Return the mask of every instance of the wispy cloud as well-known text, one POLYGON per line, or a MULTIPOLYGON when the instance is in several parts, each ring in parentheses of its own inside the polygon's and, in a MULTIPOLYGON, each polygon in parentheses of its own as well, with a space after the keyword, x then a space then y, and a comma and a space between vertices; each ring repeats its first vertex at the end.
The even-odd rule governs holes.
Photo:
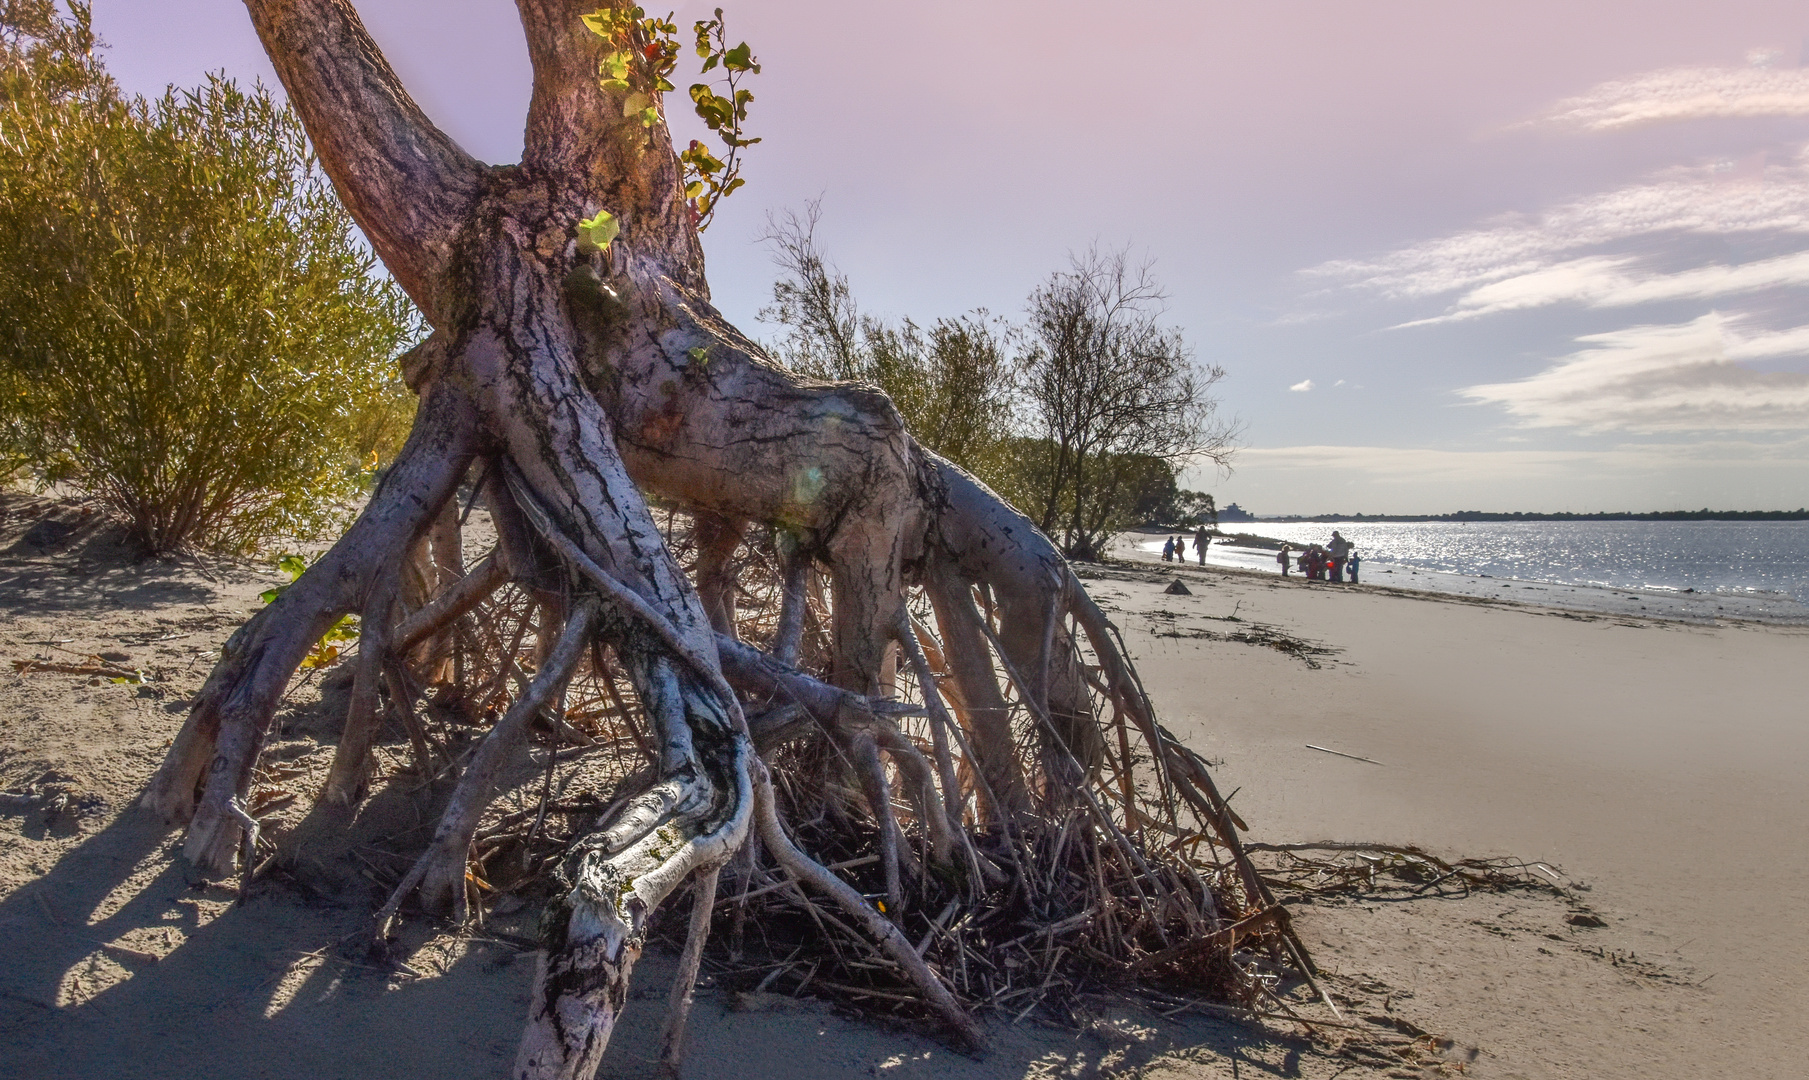
POLYGON ((1288 387, 1289 391, 1294 392, 1308 392, 1316 388, 1314 383, 1311 379, 1307 379, 1292 385, 1288 387))
POLYGON ((1802 470, 1809 467, 1809 438, 1785 440, 1692 440, 1688 442, 1623 443, 1606 449, 1455 449, 1353 445, 1312 445, 1244 448, 1240 453, 1240 475, 1301 472, 1319 478, 1333 473, 1362 478, 1371 483, 1410 486, 1428 483, 1478 484, 1511 480, 1536 482, 1603 474, 1623 475, 1684 468, 1713 470, 1730 468, 1802 470))
POLYGON ((1374 259, 1331 261, 1303 272, 1332 286, 1371 290, 1393 299, 1419 299, 1460 291, 1551 270, 1555 264, 1593 249, 1640 238, 1664 236, 1809 235, 1809 147, 1793 160, 1763 168, 1751 182, 1730 182, 1723 167, 1710 165, 1670 169, 1644 182, 1572 200, 1537 215, 1510 215, 1484 226, 1401 248, 1374 259))
POLYGON ((1754 371, 1736 361, 1809 353, 1809 326, 1758 335, 1740 335, 1737 321, 1713 312, 1685 324, 1638 326, 1577 339, 1585 347, 1538 374, 1518 381, 1470 386, 1458 392, 1477 403, 1500 405, 1525 427, 1567 427, 1589 432, 1791 431, 1809 429, 1809 374, 1754 371))
POLYGON ((1628 440, 1604 447, 1555 449, 1531 447, 1460 449, 1358 445, 1251 447, 1240 452, 1240 471, 1229 482, 1202 471, 1185 482, 1218 491, 1221 505, 1233 499, 1259 513, 1321 513, 1332 510, 1378 513, 1419 513, 1465 509, 1510 510, 1638 510, 1709 506, 1734 510, 1801 506, 1809 477, 1809 437, 1628 440))
POLYGON ((1588 257, 1564 262, 1476 287, 1463 295, 1446 314, 1402 323, 1398 328, 1453 322, 1497 313, 1543 307, 1561 303, 1578 303, 1599 308, 1623 307, 1656 302, 1684 300, 1709 300, 1774 288, 1809 286, 1809 251, 1736 265, 1710 265, 1674 273, 1643 273, 1633 269, 1639 261, 1633 258, 1588 257))
POLYGON ((1757 53, 1753 58, 1761 63, 1741 68, 1679 68, 1652 72, 1624 80, 1603 83, 1580 95, 1557 102, 1545 115, 1527 125, 1558 125, 1597 133, 1668 121, 1775 116, 1809 116, 1809 68, 1773 68, 1762 65, 1769 54, 1757 53))

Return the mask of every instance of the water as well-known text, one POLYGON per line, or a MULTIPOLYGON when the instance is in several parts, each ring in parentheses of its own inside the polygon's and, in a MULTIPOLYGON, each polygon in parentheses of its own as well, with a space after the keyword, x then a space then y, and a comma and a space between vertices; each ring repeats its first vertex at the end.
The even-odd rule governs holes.
MULTIPOLYGON (((1757 605, 1784 615, 1803 612, 1809 603, 1809 522, 1696 522, 1592 521, 1586 522, 1454 523, 1241 523, 1223 528, 1284 540, 1299 547, 1328 541, 1334 528, 1354 543, 1363 557, 1365 582, 1438 588, 1434 576, 1449 575, 1600 590, 1618 589, 1705 599, 1720 597, 1747 610, 1757 605)), ((1215 564, 1275 571, 1274 553, 1214 544, 1209 560, 1215 564)), ((1135 545, 1140 556, 1160 552, 1161 540, 1138 536, 1135 545)))

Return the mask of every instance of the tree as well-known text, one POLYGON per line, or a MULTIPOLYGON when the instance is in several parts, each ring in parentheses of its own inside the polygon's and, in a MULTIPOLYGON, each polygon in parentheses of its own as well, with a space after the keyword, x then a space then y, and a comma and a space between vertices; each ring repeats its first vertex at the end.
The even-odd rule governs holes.
POLYGON ((1224 374, 1217 366, 1197 368, 1178 331, 1157 322, 1164 295, 1147 265, 1132 265, 1125 251, 1103 252, 1095 248, 1074 256, 1068 269, 1054 274, 1030 297, 1030 330, 1036 348, 1027 366, 1025 392, 1032 406, 1035 440, 1027 444, 1026 470, 1037 486, 1029 498, 1030 513, 1045 533, 1058 538, 1069 558, 1099 559, 1110 537, 1134 519, 1141 487, 1147 483, 1151 458, 1173 469, 1201 458, 1223 467, 1230 459, 1237 426, 1219 419, 1209 390, 1224 374))
POLYGON ((98 42, 92 30, 91 4, 76 0, 70 3, 67 17, 60 11, 56 0, 0 0, 0 97, 7 101, 39 99, 58 104, 81 100, 116 99, 117 89, 94 53, 98 42))
POLYGON ((871 365, 863 354, 862 320, 847 278, 828 261, 815 236, 821 216, 820 200, 808 200, 802 213, 790 210, 769 217, 763 237, 781 274, 772 285, 773 303, 759 312, 758 319, 786 328, 775 352, 797 373, 820 379, 851 381, 871 377, 871 365))
POLYGON ((122 98, 94 61, 85 6, 65 23, 28 4, 0 14, 10 33, 5 99, 0 108, 0 402, 14 454, 43 481, 69 481, 102 497, 127 517, 133 537, 148 551, 168 551, 200 543, 242 550, 271 535, 309 535, 342 519, 339 502, 361 492, 369 456, 401 443, 383 430, 407 397, 392 361, 416 331, 411 306, 399 290, 382 280, 309 153, 299 121, 261 89, 247 93, 217 76, 195 92, 170 91, 154 102, 122 98))
MULTIPOLYGON (((1251 868, 1201 760, 1158 726, 1106 619, 1047 539, 967 474, 914 441, 885 395, 863 385, 805 380, 776 365, 712 309, 683 172, 660 113, 670 32, 632 7, 592 17, 570 0, 518 0, 535 74, 522 163, 494 169, 472 160, 416 108, 345 0, 247 0, 254 23, 331 179, 376 252, 434 329, 406 367, 422 401, 408 442, 345 537, 233 636, 144 797, 147 805, 186 825, 189 857, 223 871, 259 847, 258 825, 245 806, 259 749, 287 680, 322 632, 348 611, 364 616, 346 721, 317 814, 358 801, 369 785, 370 752, 385 694, 405 725, 418 725, 408 657, 512 580, 539 612, 538 664, 458 778, 430 845, 382 912, 385 922, 411 894, 464 914, 473 840, 499 768, 586 662, 623 676, 651 733, 645 776, 622 789, 562 863, 516 1075, 591 1076, 621 1008, 650 917, 688 880, 697 882, 686 968, 693 975, 722 865, 758 834, 759 862, 823 897, 957 1033, 979 1038, 969 1014, 900 926, 927 933, 930 914, 905 924, 903 874, 915 890, 952 889, 1003 928, 1033 918, 1112 951, 1111 966, 1141 959, 1189 986, 1233 987, 1251 1001, 1259 985, 1229 962, 1224 935, 1198 937, 1197 952, 1163 952, 1180 937, 1228 926, 1219 911, 1263 910, 1256 934, 1285 933, 1285 918, 1251 868), (452 497, 472 467, 501 537, 497 550, 413 611, 397 605, 400 571, 459 516, 452 497), (751 644, 727 616, 737 577, 726 558, 750 522, 781 537, 775 624, 751 644), (883 909, 799 846, 833 842, 876 849, 889 903, 883 909), (700 528, 696 587, 654 524, 643 490, 693 514, 700 528), (882 696, 885 657, 894 644, 907 655, 923 701, 922 739, 903 734, 904 711, 882 696), (826 668, 801 672, 798 633, 807 613, 828 611, 826 668), (800 570, 814 563, 831 581, 826 605, 806 596, 800 570), (1042 732, 1045 768, 1018 752, 1026 732, 1042 732), (1229 853, 1221 864, 1181 853, 1205 842, 1229 853), (914 871, 904 828, 928 839, 914 871), (920 587, 934 615, 907 602, 920 587), (1176 805, 1199 815, 1183 832, 1176 805)), ((677 1047, 690 975, 681 974, 667 1043, 677 1047)), ((1088 956, 1065 945, 1052 964, 1088 956)))
POLYGON ((1180 489, 1176 494, 1169 516, 1174 523, 1185 526, 1202 526, 1216 528, 1218 521, 1218 513, 1214 496, 1209 493, 1180 489))

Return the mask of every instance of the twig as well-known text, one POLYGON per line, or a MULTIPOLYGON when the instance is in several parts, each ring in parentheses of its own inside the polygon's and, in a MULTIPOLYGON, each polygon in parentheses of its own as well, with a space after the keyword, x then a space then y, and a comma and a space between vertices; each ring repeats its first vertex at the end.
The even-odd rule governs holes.
POLYGON ((1344 753, 1313 744, 1304 744, 1307 748, 1341 757, 1386 767, 1384 763, 1370 758, 1344 753))

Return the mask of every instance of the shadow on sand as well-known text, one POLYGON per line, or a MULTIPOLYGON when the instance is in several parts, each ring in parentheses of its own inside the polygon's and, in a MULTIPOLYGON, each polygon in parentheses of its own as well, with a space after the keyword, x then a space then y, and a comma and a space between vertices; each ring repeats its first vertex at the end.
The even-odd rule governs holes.
MULTIPOLYGON (((423 919, 411 925, 409 965, 420 977, 371 968, 344 945, 367 926, 375 890, 346 889, 343 900, 304 899, 292 890, 271 888, 237 905, 232 890, 190 877, 173 833, 135 807, 71 850, 47 874, 0 900, 0 1077, 328 1080, 393 1077, 488 1078, 507 1075, 526 1008, 534 958, 503 942, 434 937, 423 919), (149 955, 174 948, 160 960, 102 947, 107 942, 149 955)), ((1165 1020, 1132 1007, 1109 1007, 1086 1034, 1035 1023, 992 1023, 992 1053, 977 1059, 954 1052, 932 1038, 840 1015, 825 1003, 768 995, 727 994, 705 984, 694 1014, 685 1073, 689 1080, 880 1076, 996 1080, 1026 1077, 1094 1077, 1134 1073, 1160 1058, 1192 1075, 1300 1077, 1303 1052, 1313 1074, 1326 1075, 1308 1042, 1210 1019, 1165 1020)), ((651 1075, 673 959, 653 948, 637 970, 631 1000, 599 1075, 624 1078, 651 1075)))

